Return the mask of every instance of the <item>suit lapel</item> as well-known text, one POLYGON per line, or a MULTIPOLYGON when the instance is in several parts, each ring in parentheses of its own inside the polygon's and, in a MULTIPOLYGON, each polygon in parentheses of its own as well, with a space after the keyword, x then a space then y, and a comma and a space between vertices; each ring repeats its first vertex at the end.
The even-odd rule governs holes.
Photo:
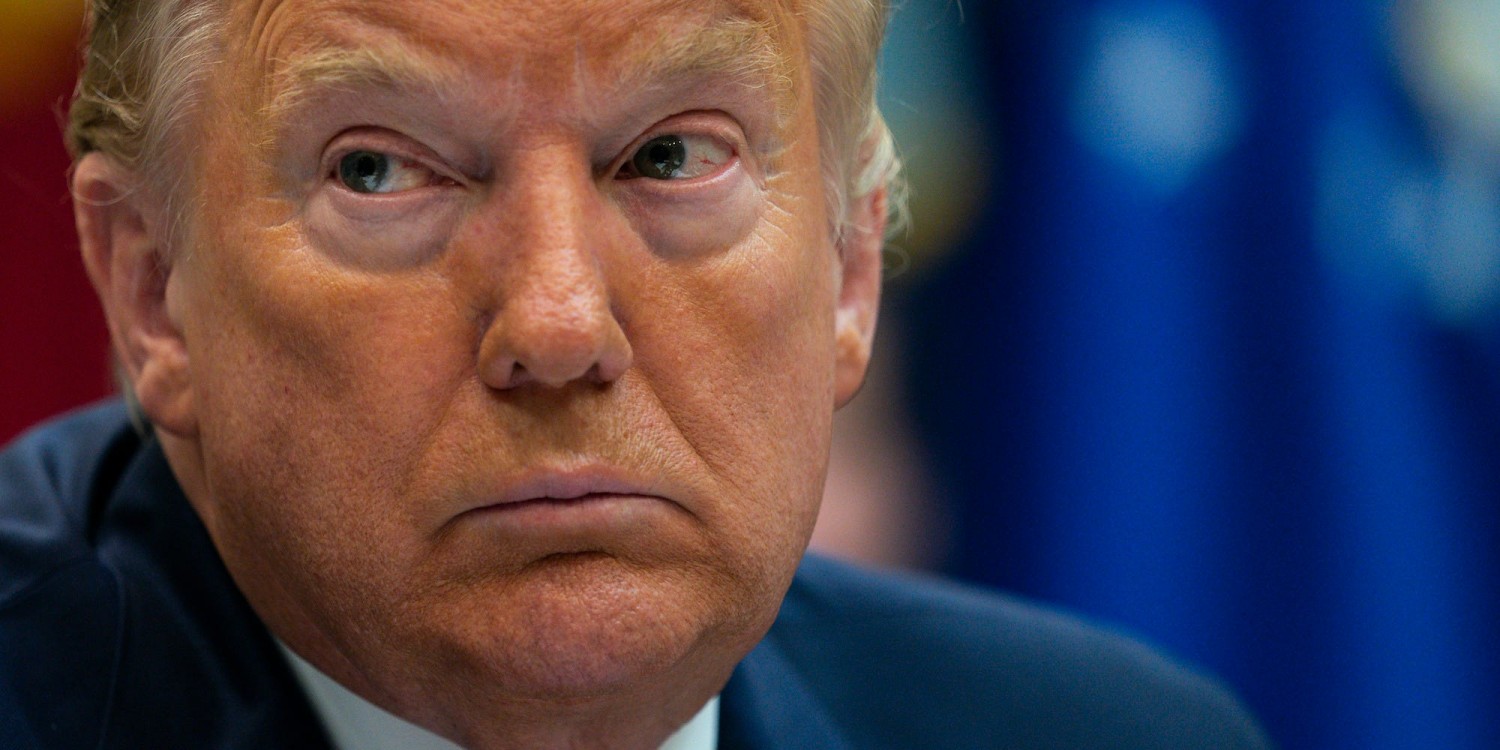
POLYGON ((819 750, 848 750, 849 745, 834 722, 777 645, 774 627, 772 634, 754 649, 737 667, 721 695, 719 750, 779 750, 783 748, 815 748, 819 750))
POLYGON ((172 475, 158 443, 148 439, 122 478, 100 522, 98 552, 116 574, 123 607, 117 666, 104 744, 107 748, 326 748, 330 746, 321 726, 270 635, 232 581, 202 525, 172 475))

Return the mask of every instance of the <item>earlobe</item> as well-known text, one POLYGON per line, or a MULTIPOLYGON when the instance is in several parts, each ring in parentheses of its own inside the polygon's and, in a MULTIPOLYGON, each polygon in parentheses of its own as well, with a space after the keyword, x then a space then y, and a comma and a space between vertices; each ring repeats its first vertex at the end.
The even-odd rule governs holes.
POLYGON ((841 238, 839 245, 842 272, 836 323, 836 359, 835 392, 836 406, 841 407, 853 398, 863 384, 870 359, 880 300, 882 264, 881 260, 886 222, 886 190, 882 186, 857 199, 851 209, 851 222, 841 238))
POLYGON ((83 156, 76 165, 71 180, 76 225, 84 264, 104 310, 115 355, 145 414, 156 428, 185 438, 197 432, 185 339, 169 311, 168 294, 174 271, 165 253, 165 235, 150 210, 145 193, 135 187, 133 175, 103 154, 93 153, 83 156))

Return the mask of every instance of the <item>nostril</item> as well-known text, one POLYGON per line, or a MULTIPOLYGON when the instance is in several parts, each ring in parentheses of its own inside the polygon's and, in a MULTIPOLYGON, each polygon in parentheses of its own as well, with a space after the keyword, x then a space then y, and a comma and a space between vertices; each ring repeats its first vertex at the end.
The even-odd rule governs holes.
POLYGON ((594 368, 595 358, 580 352, 558 352, 544 358, 538 357, 535 365, 525 368, 535 380, 552 387, 558 387, 586 377, 594 368))
POLYGON ((633 365, 633 348, 621 327, 616 325, 609 331, 607 340, 594 366, 595 375, 599 382, 608 383, 619 379, 633 365))
POLYGON ((509 368, 509 373, 504 379, 505 383, 505 387, 517 387, 535 380, 523 365, 516 363, 509 368))
POLYGON ((516 256, 518 264, 506 287, 496 291, 500 301, 494 315, 486 321, 479 352, 479 368, 486 385, 502 390, 531 383, 556 388, 577 380, 604 384, 618 379, 631 365, 631 346, 612 305, 605 270, 594 258, 577 251, 544 253, 537 251, 516 256))
POLYGON ((616 379, 630 366, 630 348, 621 330, 612 318, 597 320, 608 324, 588 327, 566 325, 540 326, 515 325, 507 326, 501 320, 491 327, 480 350, 480 368, 485 382, 494 388, 504 389, 533 384, 556 388, 580 380, 592 383, 607 383, 616 379))

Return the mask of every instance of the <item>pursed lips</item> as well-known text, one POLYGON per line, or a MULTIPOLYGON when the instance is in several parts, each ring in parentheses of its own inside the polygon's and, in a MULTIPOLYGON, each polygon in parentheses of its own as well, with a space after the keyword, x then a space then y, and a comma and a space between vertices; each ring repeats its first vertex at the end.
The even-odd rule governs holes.
POLYGON ((636 565, 653 565, 688 554, 702 547, 700 520, 682 503, 670 482, 652 481, 606 464, 548 463, 515 476, 497 478, 487 491, 471 496, 466 509, 449 518, 438 531, 437 541, 470 576, 476 571, 517 570, 541 561, 595 561, 602 559, 630 559, 636 565))
POLYGON ((665 496, 649 484, 610 467, 595 466, 585 468, 566 470, 539 470, 530 472, 519 481, 507 483, 495 499, 472 510, 483 512, 518 510, 526 506, 549 505, 563 507, 581 505, 594 501, 616 498, 633 498, 671 502, 665 496))

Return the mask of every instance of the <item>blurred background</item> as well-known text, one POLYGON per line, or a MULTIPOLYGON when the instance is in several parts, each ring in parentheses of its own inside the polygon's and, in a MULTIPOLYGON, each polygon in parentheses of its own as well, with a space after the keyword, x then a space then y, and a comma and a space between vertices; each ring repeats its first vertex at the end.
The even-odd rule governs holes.
MULTIPOLYGON (((888 289, 874 374, 863 395, 838 417, 835 454, 817 547, 882 565, 925 569, 1047 600, 1133 632, 1223 676, 1286 749, 1491 749, 1500 747, 1500 93, 1500 0, 970 0, 904 0, 884 60, 883 102, 909 166, 914 227, 887 251, 888 289)), ((58 112, 71 86, 79 8, 61 0, 0 0, 0 443, 43 417, 109 393, 106 334, 75 254, 58 112)))

